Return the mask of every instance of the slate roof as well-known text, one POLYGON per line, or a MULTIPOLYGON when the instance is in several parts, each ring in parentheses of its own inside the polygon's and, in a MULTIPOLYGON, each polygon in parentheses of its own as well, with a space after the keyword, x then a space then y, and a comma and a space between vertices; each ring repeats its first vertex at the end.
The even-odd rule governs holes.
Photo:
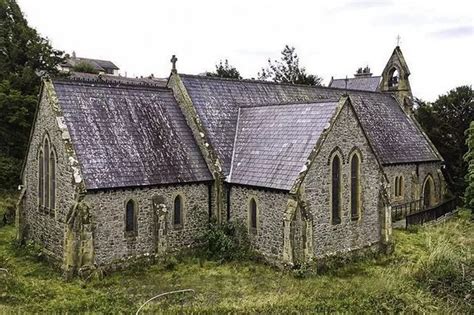
MULTIPOLYGON (((377 91, 382 77, 380 76, 369 76, 367 77, 356 77, 347 79, 347 89, 355 90, 370 91, 377 91)), ((344 89, 346 88, 346 79, 334 79, 330 82, 329 87, 344 89)))
POLYGON ((403 111, 395 99, 390 94, 366 91, 274 83, 265 81, 225 79, 221 78, 179 74, 206 129, 210 142, 223 162, 223 170, 226 176, 230 174, 235 135, 237 125, 239 108, 254 107, 278 104, 318 102, 322 100, 335 100, 348 92, 362 125, 378 157, 382 164, 410 163, 428 161, 438 161, 439 157, 435 153, 424 136, 414 123, 403 111))
POLYGON ((212 179, 191 132, 174 98, 172 91, 166 88, 114 85, 110 83, 102 84, 61 79, 54 79, 53 83, 84 177, 87 189, 96 189, 205 181, 212 179))
POLYGON ((228 180, 232 183, 289 190, 303 167, 323 130, 329 126, 329 120, 334 115, 338 102, 323 102, 321 103, 293 104, 252 107, 242 107, 239 114, 231 173, 228 180))

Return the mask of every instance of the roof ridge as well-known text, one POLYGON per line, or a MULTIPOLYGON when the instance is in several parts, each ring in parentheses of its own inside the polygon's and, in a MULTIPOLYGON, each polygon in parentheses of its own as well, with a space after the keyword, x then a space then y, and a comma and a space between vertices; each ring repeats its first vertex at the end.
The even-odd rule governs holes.
POLYGON ((340 98, 335 99, 331 99, 327 98, 329 99, 322 99, 314 101, 310 101, 292 102, 275 103, 258 105, 246 106, 239 106, 239 110, 242 108, 251 108, 272 107, 279 107, 288 106, 309 105, 325 104, 334 103, 338 103, 340 98))
POLYGON ((259 83, 273 85, 292 86, 313 89, 332 90, 336 90, 340 91, 342 90, 347 91, 351 91, 361 93, 368 93, 382 95, 386 95, 388 94, 383 92, 377 91, 371 91, 352 89, 339 88, 326 86, 314 86, 302 84, 285 83, 269 81, 254 79, 239 79, 231 78, 215 77, 199 75, 178 73, 181 76, 186 77, 203 78, 201 79, 213 80, 228 81, 232 82, 255 83, 259 83))
POLYGON ((60 77, 52 78, 52 81, 70 85, 79 84, 97 85, 106 86, 112 88, 123 88, 128 87, 126 88, 147 89, 145 88, 154 89, 159 89, 163 90, 172 91, 171 89, 166 86, 159 86, 161 85, 145 82, 138 82, 134 83, 130 82, 122 82, 117 80, 109 79, 98 81, 100 80, 95 78, 93 79, 84 78, 60 77))

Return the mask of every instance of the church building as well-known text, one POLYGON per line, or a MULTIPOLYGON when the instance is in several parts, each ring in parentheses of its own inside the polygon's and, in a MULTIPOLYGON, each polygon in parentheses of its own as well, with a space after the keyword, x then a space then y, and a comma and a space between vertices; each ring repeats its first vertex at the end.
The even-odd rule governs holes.
POLYGON ((360 70, 355 78, 330 81, 330 87, 284 84, 265 81, 228 79, 178 73, 174 57, 172 71, 167 81, 74 74, 67 78, 44 78, 37 111, 22 174, 22 187, 17 214, 18 239, 39 243, 48 256, 66 271, 73 273, 92 266, 106 267, 121 264, 129 259, 154 255, 160 257, 194 245, 213 216, 219 221, 240 221, 246 225, 253 248, 270 262, 280 265, 294 265, 365 250, 379 250, 391 242, 391 208, 408 204, 424 208, 443 202, 446 191, 441 167, 443 160, 414 118, 408 67, 398 45, 380 77, 372 77, 368 68, 360 70))

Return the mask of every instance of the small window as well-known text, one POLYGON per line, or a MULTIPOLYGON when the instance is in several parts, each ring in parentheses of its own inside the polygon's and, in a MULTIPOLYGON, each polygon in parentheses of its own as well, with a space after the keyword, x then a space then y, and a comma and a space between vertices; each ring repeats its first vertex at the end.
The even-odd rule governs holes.
POLYGON ((354 154, 351 160, 351 218, 356 221, 359 217, 360 207, 360 160, 357 154, 354 154))
POLYGON ((332 199, 331 197, 332 203, 332 224, 339 224, 341 221, 340 213, 341 211, 341 173, 340 175, 341 164, 339 156, 335 155, 332 162, 332 187, 331 191, 332 199))
POLYGON ((175 197, 174 204, 174 210, 173 221, 174 225, 182 225, 182 197, 179 195, 175 197))
POLYGON ((401 197, 403 194, 404 185, 403 176, 396 176, 395 178, 394 189, 395 197, 401 197))
POLYGON ((250 229, 255 232, 257 228, 257 206, 256 202, 254 198, 253 197, 250 201, 249 209, 250 229))
POLYGON ((135 231, 136 227, 136 213, 135 204, 133 200, 129 200, 126 204, 126 214, 125 231, 127 232, 131 232, 135 231))
POLYGON ((39 174, 38 175, 38 201, 39 207, 43 207, 44 205, 44 162, 43 151, 39 151, 38 162, 38 170, 39 174))
POLYGON ((398 188, 398 196, 403 196, 404 183, 403 176, 401 176, 399 177, 398 188))

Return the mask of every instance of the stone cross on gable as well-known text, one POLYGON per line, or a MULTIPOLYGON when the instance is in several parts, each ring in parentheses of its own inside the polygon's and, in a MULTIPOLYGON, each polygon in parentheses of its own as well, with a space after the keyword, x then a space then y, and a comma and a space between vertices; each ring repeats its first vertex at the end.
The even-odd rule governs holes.
POLYGON ((398 34, 396 38, 397 40, 397 46, 399 46, 401 41, 401 36, 399 35, 398 34))
POLYGON ((171 61, 172 65, 172 71, 173 73, 177 73, 176 64, 176 63, 178 60, 178 58, 174 55, 172 55, 172 57, 170 61, 171 61))

